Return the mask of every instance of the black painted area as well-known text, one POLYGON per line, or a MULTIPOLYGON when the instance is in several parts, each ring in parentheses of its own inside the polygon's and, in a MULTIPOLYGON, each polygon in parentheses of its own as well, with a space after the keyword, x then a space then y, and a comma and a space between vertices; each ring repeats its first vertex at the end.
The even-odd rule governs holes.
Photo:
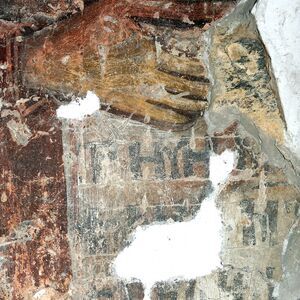
POLYGON ((255 230, 253 219, 254 211, 254 201, 252 200, 245 199, 240 202, 241 212, 245 214, 247 217, 249 221, 249 225, 243 226, 243 245, 249 246, 250 245, 255 245, 256 243, 255 230))
POLYGON ((170 161, 171 165, 171 178, 176 179, 181 177, 179 170, 178 153, 182 148, 183 156, 183 173, 184 177, 195 176, 193 167, 195 163, 202 162, 206 168, 206 173, 203 177, 208 177, 209 153, 207 144, 203 150, 198 151, 194 151, 190 148, 189 144, 189 140, 180 140, 175 148, 171 149, 167 146, 161 147, 159 143, 154 143, 153 155, 143 156, 141 154, 141 142, 136 142, 132 143, 129 147, 130 164, 130 168, 133 175, 135 179, 142 178, 142 165, 145 163, 151 163, 155 165, 155 174, 158 179, 162 179, 166 178, 165 162, 163 154, 166 154, 170 161))
POLYGON ((243 300, 244 298, 244 294, 247 287, 245 286, 244 281, 244 274, 240 272, 236 272, 233 268, 232 266, 229 266, 218 272, 218 285, 220 289, 227 293, 231 294, 234 300, 243 300))
POLYGON ((198 76, 182 73, 165 69, 163 68, 158 68, 159 71, 166 73, 175 77, 178 77, 186 80, 193 81, 200 83, 200 84, 209 85, 210 82, 209 79, 203 76, 198 76))
POLYGON ((213 20, 204 19, 194 20, 193 23, 187 23, 177 19, 161 18, 162 17, 158 18, 138 17, 134 16, 130 18, 132 19, 138 23, 143 23, 150 24, 156 26, 163 27, 167 27, 179 29, 187 29, 195 27, 199 27, 201 28, 206 24, 211 22, 213 20))
POLYGON ((166 177, 165 168, 165 164, 163 156, 163 154, 160 150, 159 144, 157 143, 154 144, 154 152, 152 156, 141 156, 140 151, 141 153, 141 145, 139 142, 135 142, 129 146, 129 155, 131 158, 130 167, 131 171, 134 175, 134 179, 141 178, 142 176, 142 164, 145 163, 151 163, 155 164, 155 173, 158 179, 163 179, 166 177))

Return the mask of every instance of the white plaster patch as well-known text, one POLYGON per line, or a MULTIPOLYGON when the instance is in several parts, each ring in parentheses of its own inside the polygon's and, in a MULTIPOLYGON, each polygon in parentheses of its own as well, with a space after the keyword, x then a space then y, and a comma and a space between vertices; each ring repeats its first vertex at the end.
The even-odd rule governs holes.
MULTIPOLYGON (((12 119, 7 122, 7 126, 11 135, 12 139, 19 145, 26 146, 29 142, 29 141, 32 136, 32 134, 28 126, 20 121, 18 121, 18 122, 13 119, 12 119)), ((5 113, 5 111, 4 109, 3 113, 5 113)), ((8 110, 6 110, 6 111, 10 111, 8 110)))
POLYGON ((300 157, 300 67, 300 0, 282 0, 278 1, 264 0, 259 0, 252 12, 256 18, 257 24, 264 43, 268 51, 272 61, 272 65, 277 82, 282 105, 287 125, 286 142, 291 150, 300 157))
POLYGON ((70 59, 70 55, 68 55, 64 56, 61 60, 61 61, 63 65, 67 65, 70 59))
POLYGON ((33 298, 36 299, 41 299, 46 293, 46 289, 42 289, 40 290, 34 294, 33 298))
POLYGON ((77 100, 73 101, 66 105, 62 105, 57 109, 56 113, 58 118, 73 119, 82 120, 84 117, 92 114, 100 109, 100 101, 96 94, 90 91, 88 91, 86 97, 82 99, 78 98, 77 100))
POLYGON ((45 287, 47 288, 43 288, 38 291, 33 295, 33 299, 40 300, 58 299, 60 299, 65 298, 53 288, 51 287, 45 287))
POLYGON ((221 231, 222 229, 222 222, 220 213, 215 204, 215 200, 221 189, 221 184, 224 183, 234 166, 235 160, 235 153, 227 150, 220 155, 212 154, 210 158, 210 178, 214 190, 202 203, 199 212, 193 220, 185 222, 180 222, 164 224, 157 224, 146 226, 141 226, 136 229, 132 244, 123 250, 116 258, 113 266, 115 271, 118 276, 127 281, 138 279, 142 282, 145 288, 145 299, 150 299, 150 294, 152 286, 159 281, 166 281, 178 278, 187 280, 206 275, 221 266, 220 254, 222 243, 221 231))
POLYGON ((291 237, 295 230, 299 225, 298 223, 300 222, 295 222, 297 223, 294 223, 292 227, 290 229, 283 243, 282 252, 282 258, 285 255, 288 248, 288 244, 291 237))

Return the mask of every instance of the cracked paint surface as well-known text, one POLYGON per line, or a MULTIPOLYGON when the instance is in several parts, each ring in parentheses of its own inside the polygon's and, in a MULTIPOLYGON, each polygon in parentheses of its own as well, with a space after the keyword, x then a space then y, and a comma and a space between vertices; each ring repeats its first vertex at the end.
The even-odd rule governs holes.
POLYGON ((118 298, 130 298, 136 295, 142 300, 145 292, 139 280, 134 280, 126 283, 115 277, 112 264, 120 251, 132 243, 132 234, 136 228, 156 222, 162 223, 173 222, 178 225, 192 219, 203 204, 203 200, 211 193, 208 168, 210 151, 221 154, 224 150, 229 149, 238 153, 238 160, 225 188, 220 193, 217 204, 221 212, 224 232, 221 256, 222 267, 208 275, 190 280, 177 279, 173 282, 157 282, 152 290, 151 299, 159 297, 182 297, 223 299, 227 297, 239 298, 261 296, 263 300, 271 296, 282 275, 281 258, 282 249, 285 238, 298 216, 299 198, 297 188, 291 185, 281 170, 270 165, 267 158, 254 138, 245 134, 241 125, 234 123, 224 131, 210 136, 206 134, 206 127, 202 120, 196 128, 184 133, 165 132, 133 121, 118 118, 108 113, 103 112, 78 123, 64 123, 65 145, 65 164, 68 184, 70 244, 73 263, 73 294, 88 298, 107 296, 118 298))
MULTIPOLYGON (((289 129, 288 116, 280 100, 270 58, 258 33, 254 17, 250 13, 255 1, 204 1, 91 1, 70 1, 52 0, 39 6, 35 0, 13 1, 0 6, 0 47, 0 144, 0 299, 113 299, 118 300, 143 299, 148 293, 139 279, 125 281, 115 275, 113 263, 120 253, 134 244, 133 233, 139 228, 186 224, 205 213, 205 201, 213 192, 210 170, 213 155, 231 152, 237 153, 237 162, 215 203, 223 223, 223 239, 220 256, 221 265, 209 274, 192 278, 175 278, 171 281, 157 281, 151 291, 150 299, 276 299, 297 298, 297 250, 299 231, 299 162, 284 144, 285 126, 289 129), (100 112, 96 104, 93 110, 80 115, 80 119, 57 119, 56 109, 62 109, 76 97, 85 95, 91 89, 101 100, 100 112)), ((188 238, 193 241, 193 233, 188 238)))
POLYGON ((222 187, 234 166, 234 152, 225 151, 219 155, 210 154, 209 180, 212 182, 212 192, 202 201, 200 210, 192 221, 163 224, 151 224, 145 227, 138 227, 134 233, 133 242, 118 255, 114 263, 114 268, 118 276, 128 281, 139 279, 143 284, 145 288, 145 299, 150 299, 151 289, 155 282, 173 280, 177 278, 188 280, 207 275, 216 269, 221 267, 221 262, 219 256, 221 250, 222 238, 221 230, 222 228, 222 222, 220 212, 215 205, 215 199, 218 195, 222 187))

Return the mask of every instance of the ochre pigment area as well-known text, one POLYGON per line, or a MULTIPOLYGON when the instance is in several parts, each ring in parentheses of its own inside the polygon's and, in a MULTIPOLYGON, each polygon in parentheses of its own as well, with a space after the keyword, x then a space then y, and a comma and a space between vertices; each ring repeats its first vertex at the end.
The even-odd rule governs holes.
POLYGON ((83 14, 41 33, 33 40, 25 41, 25 60, 23 70, 26 85, 66 94, 71 93, 83 95, 89 90, 93 90, 99 97, 102 103, 120 114, 131 115, 137 119, 174 127, 191 123, 207 108, 208 101, 209 81, 203 57, 205 45, 202 35, 209 27, 211 22, 219 18, 232 9, 234 1, 214 2, 181 3, 177 1, 166 2, 162 1, 154 4, 150 1, 126 2, 128 1, 100 1, 86 8, 83 14))

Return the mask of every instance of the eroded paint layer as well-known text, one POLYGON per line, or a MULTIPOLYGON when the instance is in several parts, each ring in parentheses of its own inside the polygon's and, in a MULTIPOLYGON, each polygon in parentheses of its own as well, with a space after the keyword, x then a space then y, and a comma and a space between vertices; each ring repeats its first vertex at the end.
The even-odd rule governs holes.
POLYGON ((21 117, 17 119, 12 115, 1 118, 1 204, 1 228, 0 233, 1 239, 0 248, 2 265, 1 271, 6 273, 7 283, 1 283, 0 294, 0 299, 33 299, 33 295, 40 289, 45 288, 53 289, 52 294, 60 299, 67 290, 70 277, 70 263, 66 235, 67 231, 65 187, 62 159, 61 133, 58 122, 54 120, 55 110, 50 103, 46 103, 44 107, 36 111, 25 118, 21 117), (26 145, 12 139, 7 123, 15 118, 18 123, 26 124, 31 131, 32 135, 26 145))
POLYGON ((208 164, 210 147, 204 133, 203 122, 197 130, 180 133, 161 131, 128 119, 117 118, 107 113, 102 112, 79 123, 64 122, 64 156, 68 186, 68 204, 69 228, 73 269, 73 293, 78 300, 82 297, 91 298, 102 293, 107 289, 116 297, 125 297, 122 281, 114 277, 111 263, 116 256, 128 243, 128 239, 133 231, 139 225, 146 225, 155 222, 165 222, 170 219, 174 221, 182 221, 190 218, 198 211, 202 201, 210 190, 210 183, 208 179, 208 164), (97 265, 97 271, 93 270, 97 265))
POLYGON ((170 281, 177 278, 183 280, 189 280, 207 275, 221 267, 220 253, 222 248, 222 221, 220 212, 216 206, 215 202, 226 181, 234 167, 235 159, 235 153, 227 150, 218 156, 212 152, 210 153, 209 174, 209 179, 212 185, 212 190, 202 202, 200 209, 192 220, 184 222, 173 222, 170 220, 165 224, 151 224, 148 226, 139 226, 134 232, 132 239, 132 243, 119 254, 113 264, 117 276, 128 282, 139 280, 142 282, 145 289, 145 299, 150 299, 152 286, 157 282, 162 281, 170 281))
POLYGON ((228 149, 238 152, 238 160, 226 187, 217 199, 217 204, 221 211, 224 230, 221 258, 222 266, 207 276, 184 281, 179 278, 173 282, 158 282, 152 290, 151 299, 174 296, 180 299, 186 295, 187 299, 225 298, 244 299, 262 296, 264 300, 272 296, 273 291, 282 274, 281 255, 285 237, 298 216, 298 200, 299 194, 295 188, 289 184, 283 172, 271 166, 253 137, 240 134, 237 123, 228 128, 225 132, 216 133, 212 136, 207 135, 204 122, 200 121, 195 128, 180 133, 162 131, 128 119, 121 119, 103 111, 80 122, 64 122, 64 158, 67 176, 69 232, 73 272, 72 293, 74 299, 89 299, 107 297, 118 299, 132 299, 133 295, 139 294, 138 299, 143 299, 145 293, 139 281, 126 282, 115 276, 112 262, 123 249, 131 243, 132 234, 138 226, 150 225, 155 223, 180 222, 191 220, 200 209, 202 201, 211 191, 211 183, 209 179, 209 163, 211 150, 219 154, 228 149))
MULTIPOLYGON (((203 206, 202 200, 211 192, 209 169, 212 151, 220 155, 226 149, 238 152, 238 160, 226 187, 217 199, 217 205, 222 214, 224 242, 221 257, 223 265, 208 276, 193 279, 156 282, 151 293, 151 299, 275 299, 285 291, 276 287, 282 276, 281 256, 283 248, 289 253, 297 241, 293 234, 288 234, 299 219, 299 193, 289 180, 292 176, 297 185, 297 165, 275 144, 283 141, 284 121, 268 57, 257 31, 254 20, 249 14, 255 0, 243 1, 229 17, 217 23, 212 23, 228 13, 235 5, 235 1, 98 1, 84 11, 34 34, 33 32, 77 9, 82 10, 82 1, 53 0, 38 6, 36 1, 14 1, 4 3, 11 14, 11 19, 29 23, 0 22, 0 83, 1 135, 0 228, 0 298, 9 299, 143 299, 145 292, 142 283, 137 280, 126 282, 115 276, 111 261, 131 242, 131 233, 139 226, 151 226, 154 222, 179 224, 190 221, 203 206), (91 89, 101 97, 102 109, 128 117, 122 119, 106 113, 97 114, 80 122, 64 122, 63 138, 55 114, 56 105, 79 94, 84 94, 91 89), (208 114, 207 126, 214 129, 207 134, 202 116, 211 99, 209 112, 220 112, 217 122, 208 114), (67 244, 67 228, 66 203, 63 167, 67 178, 70 253, 67 244), (155 129, 152 125, 173 130, 191 128, 177 133, 155 129), (223 130, 227 120, 241 120, 223 130), (64 144, 65 167, 62 161, 62 139, 64 144), (28 3, 26 8, 12 11, 12 7, 20 7, 28 3), (130 118, 135 118, 149 125, 134 122, 130 118), (74 276, 68 293, 72 269, 74 276), (43 89, 37 93, 31 89, 43 89)), ((296 255, 284 256, 285 270, 297 271, 293 266, 296 255)))
POLYGON ((204 111, 208 105, 208 97, 210 84, 203 55, 203 49, 207 46, 203 35, 213 22, 233 9, 236 1, 202 1, 198 2, 160 1, 115 1, 107 0, 94 3, 85 9, 83 13, 39 33, 33 38, 27 40, 24 48, 23 81, 28 87, 46 90, 52 93, 83 96, 90 90, 96 94, 104 105, 101 109, 110 109, 112 112, 133 117, 146 123, 157 124, 171 129, 189 127, 204 111))
POLYGON ((285 122, 280 100, 277 89, 277 84, 272 73, 272 69, 271 62, 259 35, 254 18, 248 12, 249 8, 251 9, 254 1, 244 1, 235 12, 222 20, 213 28, 211 36, 212 41, 209 54, 210 60, 210 67, 214 80, 214 84, 212 87, 212 103, 211 107, 213 111, 219 111, 226 116, 231 113, 246 117, 261 130, 270 137, 274 139, 280 144, 284 143, 285 122))

